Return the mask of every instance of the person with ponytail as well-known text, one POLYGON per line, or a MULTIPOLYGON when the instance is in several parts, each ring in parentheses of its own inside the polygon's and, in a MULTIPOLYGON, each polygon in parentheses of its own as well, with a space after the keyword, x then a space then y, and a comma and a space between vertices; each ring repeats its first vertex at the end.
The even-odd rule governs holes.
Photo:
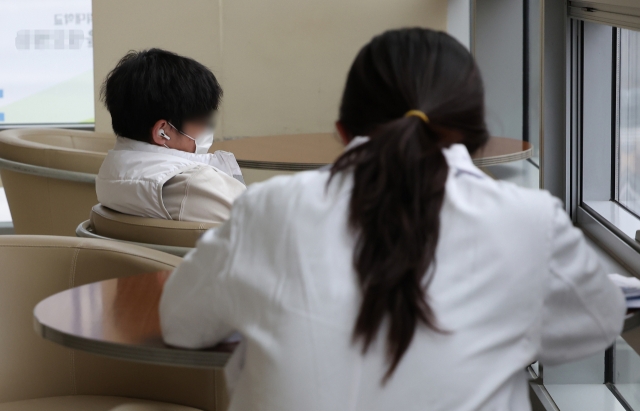
POLYGON ((167 281, 159 308, 164 338, 169 345, 194 348, 210 347, 236 331, 243 335, 244 362, 231 399, 231 411, 393 411, 530 410, 526 366, 535 361, 550 365, 575 360, 606 349, 621 331, 626 306, 622 294, 608 279, 580 231, 574 228, 560 201, 543 191, 525 189, 491 179, 474 166, 470 156, 490 139, 485 123, 484 94, 480 72, 470 53, 447 33, 416 28, 389 31, 377 36, 361 49, 349 71, 336 126, 347 147, 331 168, 278 177, 250 187, 234 205, 229 222, 207 233, 167 281))

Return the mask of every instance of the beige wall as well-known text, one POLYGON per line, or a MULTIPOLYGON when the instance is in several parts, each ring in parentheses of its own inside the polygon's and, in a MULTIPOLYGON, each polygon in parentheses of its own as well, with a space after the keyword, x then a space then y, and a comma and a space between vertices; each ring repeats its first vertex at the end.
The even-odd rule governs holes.
POLYGON ((160 47, 194 58, 211 68, 222 84, 224 95, 217 137, 227 137, 324 132, 332 131, 341 92, 349 66, 360 47, 374 35, 386 29, 409 26, 422 26, 445 30, 447 25, 447 0, 182 0, 93 0, 94 63, 96 96, 96 131, 111 131, 110 116, 98 100, 100 84, 108 72, 128 50, 160 47))
POLYGON ((222 70, 219 40, 219 9, 218 0, 93 0, 94 78, 95 111, 96 131, 112 132, 110 115, 99 100, 100 86, 108 72, 114 67, 120 58, 130 50, 139 50, 154 47, 167 49, 195 59, 208 66, 217 74, 222 70))

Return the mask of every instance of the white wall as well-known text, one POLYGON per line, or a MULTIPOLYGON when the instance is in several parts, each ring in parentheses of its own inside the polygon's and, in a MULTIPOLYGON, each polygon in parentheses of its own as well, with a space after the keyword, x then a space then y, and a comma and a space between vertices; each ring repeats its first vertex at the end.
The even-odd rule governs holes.
POLYGON ((168 49, 198 60, 218 73, 222 69, 218 22, 220 10, 218 2, 213 0, 187 0, 179 2, 172 0, 93 0, 94 78, 95 120, 96 132, 112 132, 110 115, 99 100, 99 90, 106 75, 129 50, 138 50, 156 47, 168 49))
POLYGON ((482 0, 476 2, 476 8, 474 42, 475 56, 482 73, 485 85, 487 118, 488 127, 492 135, 518 139, 522 139, 523 115, 523 9, 522 2, 510 0, 482 0))
MULTIPOLYGON (((160 47, 197 59, 212 69, 225 89, 217 137, 225 137, 322 132, 331 132, 337 115, 339 100, 348 69, 358 50, 373 36, 387 29, 418 25, 446 31, 448 22, 448 0, 319 0, 311 1, 289 0, 186 0, 179 2, 171 0, 93 0, 94 73, 96 94, 106 74, 128 50, 160 47)), ((111 131, 110 117, 100 102, 96 100, 96 131, 111 131)))
POLYGON ((448 0, 447 25, 447 32, 459 41, 469 49, 471 48, 471 6, 472 0, 448 0))

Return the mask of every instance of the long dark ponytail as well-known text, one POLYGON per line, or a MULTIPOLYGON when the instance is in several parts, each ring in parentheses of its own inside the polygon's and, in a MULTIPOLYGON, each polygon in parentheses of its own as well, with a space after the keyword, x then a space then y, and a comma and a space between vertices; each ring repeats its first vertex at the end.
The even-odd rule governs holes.
POLYGON ((375 338, 385 318, 389 320, 387 347, 389 366, 385 379, 392 375, 411 342, 417 326, 421 323, 434 330, 440 331, 426 293, 435 269, 435 258, 440 226, 440 212, 444 199, 448 168, 442 149, 456 143, 465 144, 472 153, 487 142, 488 136, 484 120, 484 93, 479 71, 471 55, 461 44, 445 33, 416 28, 390 31, 376 37, 360 51, 350 70, 340 109, 340 124, 350 137, 369 136, 369 141, 346 152, 334 164, 331 174, 353 170, 354 182, 349 211, 349 224, 356 234, 354 264, 362 291, 362 302, 354 329, 354 340, 362 340, 364 353, 375 338), (411 110, 418 110, 427 116, 415 115, 405 116, 411 110))

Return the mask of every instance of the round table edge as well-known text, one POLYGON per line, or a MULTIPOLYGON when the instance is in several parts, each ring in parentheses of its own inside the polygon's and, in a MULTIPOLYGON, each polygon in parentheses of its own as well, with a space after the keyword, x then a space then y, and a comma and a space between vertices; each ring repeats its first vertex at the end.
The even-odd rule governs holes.
POLYGON ((63 332, 50 327, 40 322, 34 309, 33 322, 36 333, 43 338, 68 348, 112 358, 152 364, 194 368, 219 369, 224 368, 233 352, 224 352, 193 350, 174 348, 148 347, 95 340, 63 332))

